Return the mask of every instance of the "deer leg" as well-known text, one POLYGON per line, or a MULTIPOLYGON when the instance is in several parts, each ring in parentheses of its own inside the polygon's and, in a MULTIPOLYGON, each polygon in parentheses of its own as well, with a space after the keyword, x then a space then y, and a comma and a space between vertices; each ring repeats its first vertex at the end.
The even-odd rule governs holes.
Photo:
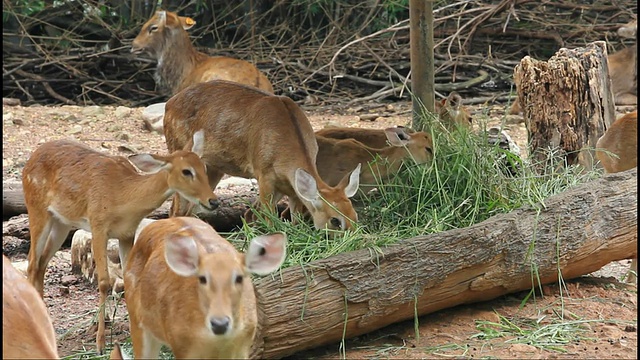
POLYGON ((30 283, 34 286, 41 296, 43 296, 44 284, 44 275, 48 262, 43 261, 43 252, 48 240, 53 220, 51 214, 47 211, 37 211, 32 208, 28 210, 29 216, 30 240, 30 248, 28 256, 28 261, 27 276, 30 283))
MULTIPOLYGON (((96 267, 95 267, 98 277, 98 284, 100 295, 100 300, 98 312, 98 329, 96 337, 97 350, 99 354, 103 354, 105 347, 105 327, 106 299, 111 286, 110 283, 107 261, 107 244, 108 238, 106 229, 98 228, 92 226, 92 251, 96 267)), ((96 223, 94 220, 91 225, 96 223)))

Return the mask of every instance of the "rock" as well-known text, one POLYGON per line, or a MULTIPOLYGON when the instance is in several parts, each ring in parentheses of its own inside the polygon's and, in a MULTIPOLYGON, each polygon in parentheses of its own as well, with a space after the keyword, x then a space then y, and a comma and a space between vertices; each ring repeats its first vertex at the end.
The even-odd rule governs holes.
POLYGON ((378 114, 363 114, 358 116, 360 122, 361 121, 374 121, 381 116, 378 114))
POLYGON ((110 132, 114 132, 122 130, 122 126, 121 126, 118 124, 110 124, 106 129, 106 131, 110 132))
POLYGON ((118 106, 115 110, 114 114, 116 118, 121 119, 122 119, 130 115, 132 111, 133 110, 129 108, 124 106, 118 106))
POLYGON ((10 112, 9 113, 3 114, 3 118, 4 122, 8 123, 12 121, 14 116, 14 114, 10 112))
POLYGON ((24 120, 17 118, 12 120, 13 124, 20 126, 24 125, 24 120))
POLYGON ((124 144, 118 146, 118 151, 123 152, 125 152, 133 154, 137 153, 137 150, 131 146, 124 144))
POLYGON ((116 139, 123 141, 128 141, 130 139, 130 135, 126 133, 122 132, 116 135, 116 139))
POLYGON ((509 351, 512 353, 519 353, 521 354, 526 353, 530 353, 532 354, 538 352, 538 349, 534 346, 526 344, 514 344, 509 347, 509 351))
POLYGON ((76 115, 72 114, 67 114, 61 117, 61 119, 65 121, 77 123, 81 121, 76 115))
POLYGON ((4 98, 3 96, 3 106, 18 106, 21 104, 21 100, 16 98, 4 98))
POLYGON ((66 275, 62 277, 61 281, 62 285, 66 286, 76 283, 78 280, 76 276, 74 275, 66 275))
POLYGON ((81 133, 83 129, 84 128, 80 125, 76 125, 72 127, 67 133, 72 135, 81 133))
POLYGON ((100 114, 104 114, 104 110, 99 106, 91 106, 83 108, 82 113, 83 115, 88 116, 96 116, 100 114))

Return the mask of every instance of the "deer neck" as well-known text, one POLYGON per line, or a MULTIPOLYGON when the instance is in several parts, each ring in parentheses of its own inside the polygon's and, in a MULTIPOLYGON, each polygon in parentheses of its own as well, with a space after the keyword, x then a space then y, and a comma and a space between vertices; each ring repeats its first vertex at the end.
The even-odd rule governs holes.
POLYGON ((163 51, 159 56, 155 79, 159 87, 170 95, 174 95, 180 88, 184 80, 195 67, 198 62, 206 55, 197 51, 193 46, 186 32, 182 32, 173 35, 174 39, 170 44, 166 44, 163 51))
POLYGON ((137 174, 129 179, 126 188, 130 190, 123 192, 123 202, 134 204, 140 209, 140 213, 144 213, 143 217, 150 213, 162 205, 175 191, 169 188, 168 181, 169 172, 162 170, 153 174, 137 174))

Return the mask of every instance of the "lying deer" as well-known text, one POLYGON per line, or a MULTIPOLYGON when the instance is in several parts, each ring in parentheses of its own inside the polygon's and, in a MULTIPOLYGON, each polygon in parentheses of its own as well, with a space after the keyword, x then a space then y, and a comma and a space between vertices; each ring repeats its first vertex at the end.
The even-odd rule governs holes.
MULTIPOLYGON (((637 167, 637 110, 623 116, 615 121, 611 126, 599 140, 596 145, 596 156, 602 165, 607 173, 614 173, 628 170, 637 167)), ((635 282, 637 270, 637 258, 633 258, 630 268, 630 273, 626 280, 629 282, 635 282)))
POLYGON ((260 236, 251 241, 245 254, 240 253, 208 224, 198 219, 189 217, 176 217, 157 221, 145 227, 133 247, 125 272, 125 297, 129 315, 134 359, 157 358, 162 344, 169 345, 176 358, 225 359, 249 358, 258 322, 256 299, 250 274, 266 275, 278 269, 283 262, 286 254, 286 236, 283 232, 260 236))
MULTIPOLYGON (((637 44, 607 56, 608 71, 610 76, 612 92, 614 96, 614 101, 616 105, 637 105, 637 44)), ((636 20, 629 23, 619 28, 617 32, 620 37, 627 38, 636 38, 637 24, 636 20)), ((509 111, 510 114, 518 114, 522 112, 519 102, 516 97, 509 111)))
MULTIPOLYGON (((385 130, 379 129, 358 128, 352 127, 328 127, 315 132, 316 137, 321 136, 326 138, 339 139, 354 139, 369 147, 376 149, 384 148, 388 146, 387 137, 385 130)), ((408 133, 414 133, 414 131, 409 128, 401 126, 397 126, 397 128, 402 129, 408 133)))
POLYGON ((272 85, 265 75, 260 72, 253 64, 243 60, 220 56, 212 57, 195 49, 190 40, 188 30, 196 24, 194 20, 188 17, 179 16, 175 13, 167 11, 157 11, 143 26, 140 32, 132 43, 131 52, 135 54, 146 53, 158 61, 155 77, 158 86, 169 95, 173 95, 191 84, 218 79, 232 81, 256 87, 265 91, 273 93, 272 85))
MULTIPOLYGON (((337 139, 324 137, 316 134, 319 149, 316 160, 317 169, 320 176, 327 184, 332 185, 338 184, 348 171, 359 164, 368 164, 361 170, 359 180, 361 189, 366 192, 376 185, 376 179, 383 179, 399 170, 403 160, 412 159, 418 164, 428 163, 433 157, 433 146, 430 135, 424 132, 409 133, 402 128, 388 128, 384 130, 375 130, 376 133, 381 133, 389 143, 389 145, 378 149, 367 146, 367 143, 363 143, 354 139, 337 139)), ((369 131, 371 143, 379 143, 378 136, 373 135, 375 131, 369 131)))
MULTIPOLYGON (((204 148, 202 131, 193 135, 191 151, 177 151, 167 156, 148 154, 138 154, 125 157, 107 155, 74 141, 64 140, 50 141, 37 148, 26 163, 22 175, 25 201, 28 213, 31 243, 29 252, 28 279, 42 296, 45 271, 48 263, 67 237, 72 228, 81 228, 92 233, 92 250, 98 276, 101 306, 105 302, 110 285, 107 263, 107 242, 109 238, 119 238, 121 265, 125 265, 138 225, 144 217, 163 204, 175 192, 190 202, 197 203, 210 210, 218 206, 217 198, 210 188, 204 165, 199 156, 204 148)), ((105 344, 104 306, 100 308, 98 320, 97 345, 99 354, 103 352, 105 344)))
POLYGON ((59 359, 56 342, 56 335, 47 308, 38 292, 24 277, 20 272, 13 267, 9 259, 3 255, 3 333, 3 344, 2 355, 3 359, 59 359))
MULTIPOLYGON (((170 99, 166 106, 164 132, 169 151, 175 151, 188 145, 188 140, 196 129, 204 129, 206 141, 203 158, 207 165, 207 172, 211 186, 215 188, 224 174, 257 179, 259 188, 259 205, 273 209, 284 195, 288 196, 291 208, 295 212, 301 212, 305 206, 312 215, 314 226, 318 229, 343 230, 350 229, 357 220, 357 215, 349 198, 356 194, 359 184, 360 165, 347 175, 334 187, 327 185, 318 174, 315 161, 318 147, 312 127, 303 111, 288 97, 273 95, 248 86, 226 81, 213 81, 192 85, 170 99)), ((179 196, 175 196, 171 211, 172 216, 189 214, 189 210, 179 196)))

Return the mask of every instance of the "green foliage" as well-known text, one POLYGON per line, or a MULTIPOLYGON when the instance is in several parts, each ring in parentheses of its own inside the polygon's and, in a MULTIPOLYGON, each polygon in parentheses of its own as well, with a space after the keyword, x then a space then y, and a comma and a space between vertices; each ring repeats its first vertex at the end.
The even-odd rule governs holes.
POLYGON ((43 10, 46 6, 44 0, 14 0, 10 2, 11 6, 3 5, 3 23, 8 21, 11 15, 18 14, 25 16, 30 16, 34 14, 43 10))

